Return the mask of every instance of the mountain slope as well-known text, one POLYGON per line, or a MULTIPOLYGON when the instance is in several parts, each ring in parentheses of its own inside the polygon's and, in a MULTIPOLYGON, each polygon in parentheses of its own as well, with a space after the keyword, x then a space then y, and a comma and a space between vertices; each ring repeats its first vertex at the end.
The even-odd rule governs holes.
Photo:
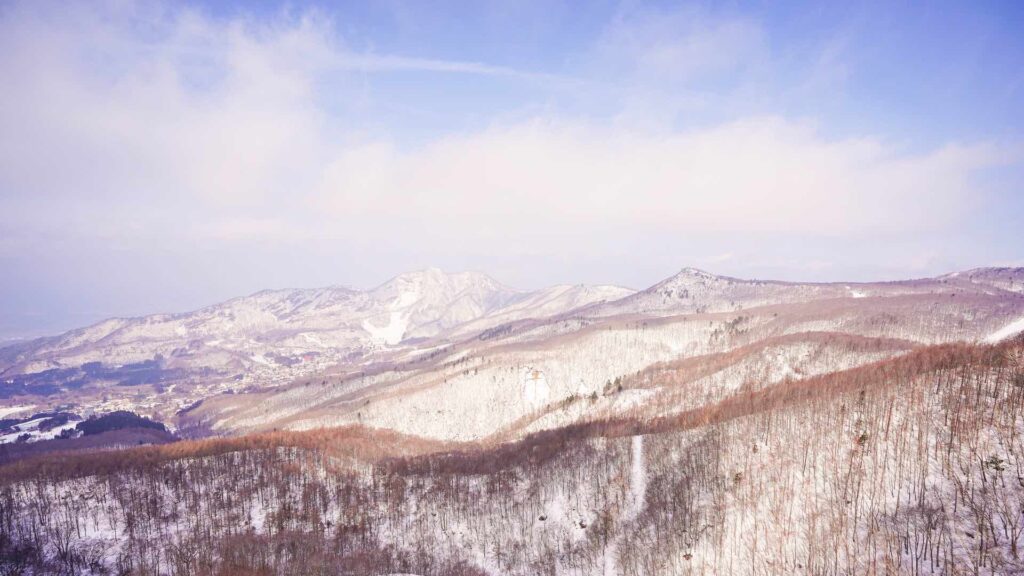
POLYGON ((605 574, 642 575, 753 574, 1020 574, 1024 529, 1021 513, 1024 415, 1024 344, 1018 339, 995 347, 963 344, 924 347, 900 357, 806 379, 784 381, 758 391, 737 393, 668 418, 629 416, 558 428, 510 443, 443 444, 362 427, 265 435, 22 462, 0 469, 0 568, 35 573, 90 566, 141 566, 150 571, 234 573, 325 573, 450 575, 605 574))
MULTIPOLYGON (((174 419, 180 434, 222 436, 136 449, 63 455, 79 439, 47 440, 1 450, 0 481, 0 569, 15 573, 78 572, 125 566, 144 573, 215 573, 616 574, 1018 574, 1024 571, 1024 482, 1024 294, 1015 290, 1018 271, 990 270, 897 282, 810 284, 740 280, 689 269, 642 292, 562 287, 522 294, 476 278, 420 273, 399 277, 375 290, 335 296, 267 294, 238 325, 255 326, 337 321, 336 306, 350 311, 350 329, 371 342, 369 351, 278 386, 206 396, 174 419)), ((172 369, 168 362, 132 367, 134 378, 172 369)), ((116 378, 121 373, 93 365, 83 369, 95 379, 116 378)), ((96 330, 114 341, 123 326, 115 322, 96 330)), ((42 414, 24 425, 43 429, 42 414)))
POLYGON ((72 399, 89 409, 138 409, 167 417, 198 400, 221 392, 272 387, 339 365, 358 365, 387 359, 418 348, 420 341, 459 334, 467 335, 502 322, 553 315, 600 299, 627 294, 624 289, 599 287, 558 288, 531 292, 513 290, 478 272, 447 274, 434 268, 397 276, 372 290, 362 291, 341 287, 264 291, 188 313, 108 320, 89 327, 0 350, 0 398, 63 395, 62 402, 72 399), (151 386, 157 394, 141 401, 122 398, 135 393, 124 387, 151 386), (115 396, 113 401, 101 401, 103 396, 115 396))
MULTIPOLYGON (((0 381, 0 402, 26 412, 69 408, 83 413, 127 409, 181 424, 197 433, 231 434, 262 429, 367 424, 440 439, 474 439, 500 434, 513 435, 645 406, 645 410, 673 401, 675 392, 654 388, 607 395, 611 383, 661 363, 726 352, 794 334, 823 334, 899 340, 914 346, 956 341, 997 341, 1014 336, 1024 315, 1024 295, 1014 290, 1021 275, 1018 269, 979 269, 955 275, 899 282, 815 284, 736 279, 689 268, 641 292, 615 287, 558 286, 533 292, 516 291, 478 273, 446 274, 436 269, 403 274, 367 292, 345 288, 265 291, 190 313, 115 320, 3 351, 5 381, 0 381), (596 395, 594 403, 576 403, 572 399, 596 395)), ((766 375, 800 377, 805 354, 825 354, 850 366, 879 359, 875 353, 851 353, 835 338, 822 347, 812 339, 777 350, 766 375)), ((753 378, 716 375, 709 398, 753 378)), ((882 355, 898 355, 906 348, 897 346, 882 355)), ((765 358, 745 362, 767 366, 765 358)))
POLYGON ((1024 313, 1024 295, 980 284, 927 279, 898 283, 850 284, 799 284, 737 280, 686 270, 683 274, 620 300, 584 306, 562 316, 513 323, 441 347, 406 361, 327 373, 267 393, 210 399, 186 417, 195 426, 227 434, 278 428, 305 429, 358 423, 442 440, 472 440, 519 435, 612 414, 635 412, 653 417, 677 411, 740 389, 750 389, 901 355, 918 346, 960 341, 977 342, 1010 337, 1024 313), (637 386, 621 385, 637 373, 653 379, 660 365, 706 360, 730 353, 733 359, 681 388, 671 383, 637 386))

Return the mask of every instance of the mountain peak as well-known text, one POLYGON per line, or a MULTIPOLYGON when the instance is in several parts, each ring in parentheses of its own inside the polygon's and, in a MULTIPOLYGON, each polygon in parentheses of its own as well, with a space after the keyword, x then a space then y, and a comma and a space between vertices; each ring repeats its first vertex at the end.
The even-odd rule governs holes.
POLYGON ((719 278, 721 276, 693 267, 684 267, 676 276, 688 276, 699 277, 707 279, 719 278))
POLYGON ((987 286, 1002 290, 1019 293, 1024 293, 1024 268, 1002 267, 984 267, 950 273, 938 277, 939 279, 966 282, 977 285, 987 286))
POLYGON ((655 285, 653 288, 669 285, 678 285, 703 284, 721 281, 728 278, 693 267, 684 267, 679 272, 655 285))

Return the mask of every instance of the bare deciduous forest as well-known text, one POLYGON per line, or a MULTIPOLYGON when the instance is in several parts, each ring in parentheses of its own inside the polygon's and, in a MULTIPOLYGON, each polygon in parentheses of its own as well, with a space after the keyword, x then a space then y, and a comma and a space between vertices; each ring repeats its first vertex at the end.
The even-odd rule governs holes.
MULTIPOLYGON (((182 442, 117 451, 36 456, 0 467, 0 570, 5 574, 625 574, 1015 574, 1024 570, 1024 442, 1024 340, 991 346, 958 344, 919 348, 903 356, 836 373, 741 392, 713 405, 668 417, 594 421, 531 435, 516 442, 444 444, 358 427, 182 442)), ((621 381, 627 389, 651 377, 645 373, 621 381)))

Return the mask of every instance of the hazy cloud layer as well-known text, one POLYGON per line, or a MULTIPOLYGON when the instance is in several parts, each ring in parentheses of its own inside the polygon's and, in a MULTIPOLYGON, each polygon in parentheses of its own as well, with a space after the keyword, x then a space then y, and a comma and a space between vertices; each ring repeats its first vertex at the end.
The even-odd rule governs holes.
MULTIPOLYGON (((333 15, 307 10, 215 19, 201 9, 159 4, 111 3, 98 8, 10 4, 0 14, 0 208, 5 214, 0 254, 23 286, 66 281, 72 269, 84 282, 56 298, 61 310, 75 309, 73 293, 105 311, 128 289, 145 292, 153 259, 162 258, 173 281, 151 289, 154 309, 210 301, 236 290, 330 282, 370 284, 411 265, 474 266, 527 286, 567 280, 567 264, 581 280, 641 285, 691 263, 734 272, 825 270, 814 278, 869 272, 870 251, 850 249, 867 238, 890 238, 907 269, 929 271, 970 255, 935 259, 942 246, 922 251, 935 237, 955 236, 1007 198, 1013 182, 989 176, 993 169, 1019 175, 1020 149, 1006 137, 907 144, 895 133, 840 135, 821 126, 826 119, 769 109, 786 95, 765 97, 773 74, 793 74, 756 18, 687 9, 669 13, 620 10, 556 70, 528 70, 479 60, 378 53, 348 43, 333 15), (492 91, 491 82, 509 83, 530 95, 507 104, 497 99, 487 115, 471 109, 448 130, 405 131, 400 122, 426 114, 448 114, 463 85, 492 91), (66 261, 69 242, 77 258, 111 258, 128 270, 105 275, 66 261), (823 257, 790 240, 814 236, 850 252, 823 257), (200 273, 209 273, 187 297, 170 296, 200 273), (223 256, 223 266, 196 265, 223 256), (776 239, 759 254, 764 238, 776 239)), ((795 89, 821 95, 818 82, 846 75, 830 42, 804 67, 795 89)), ((8 289, 7 316, 54 306, 8 289)), ((975 254, 972 263, 1021 256, 1019 244, 1006 255, 975 254)), ((148 300, 133 296, 123 312, 139 312, 148 300)), ((899 268, 901 261, 880 261, 875 271, 899 268)))

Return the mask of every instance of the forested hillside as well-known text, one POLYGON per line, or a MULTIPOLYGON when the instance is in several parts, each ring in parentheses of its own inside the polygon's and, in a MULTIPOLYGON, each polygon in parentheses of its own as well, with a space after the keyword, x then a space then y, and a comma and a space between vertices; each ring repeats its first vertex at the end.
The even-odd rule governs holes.
POLYGON ((941 344, 851 369, 735 393, 707 406, 664 417, 608 418, 537 433, 514 442, 441 443, 358 427, 178 443, 113 452, 29 458, 0 468, 0 555, 5 573, 252 574, 789 574, 1014 574, 1024 570, 1020 548, 1024 531, 1024 339, 994 345, 941 344))

